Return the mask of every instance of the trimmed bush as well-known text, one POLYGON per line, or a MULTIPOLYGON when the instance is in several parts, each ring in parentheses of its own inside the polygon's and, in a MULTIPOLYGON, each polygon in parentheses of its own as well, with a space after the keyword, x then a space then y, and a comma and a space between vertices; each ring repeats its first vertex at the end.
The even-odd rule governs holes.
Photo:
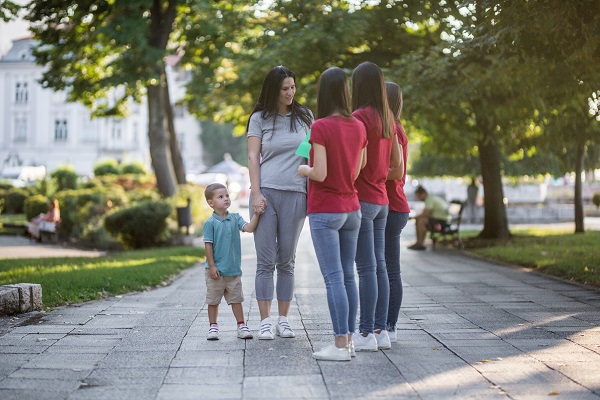
POLYGON ((132 162, 127 164, 123 164, 121 168, 121 172, 124 174, 129 174, 144 175, 148 173, 148 172, 144 164, 140 162, 132 162))
POLYGON ((55 197, 58 199, 61 212, 61 229, 65 234, 69 235, 73 234, 77 237, 82 228, 82 225, 85 221, 85 217, 80 216, 80 212, 86 204, 90 203, 99 204, 103 204, 103 198, 100 192, 90 189, 82 189, 78 190, 68 190, 56 193, 55 197))
POLYGON ((53 171, 50 175, 56 184, 56 190, 58 191, 69 190, 73 190, 78 188, 79 175, 74 170, 73 166, 62 166, 53 171))
POLYGON ((600 192, 596 192, 593 196, 592 199, 592 203, 598 208, 600 208, 600 192))
POLYGON ((155 246, 161 243, 161 239, 166 230, 167 224, 166 220, 172 211, 172 206, 168 203, 164 201, 145 201, 130 207, 122 209, 106 216, 104 225, 107 231, 121 241, 126 248, 138 248, 155 246))
POLYGON ((48 210, 48 199, 45 195, 38 194, 27 198, 24 203, 24 211, 26 218, 28 221, 32 219, 40 214, 45 214, 48 210))
POLYGON ((4 196, 4 213, 9 214, 19 214, 23 213, 24 209, 24 203, 27 197, 29 197, 29 191, 21 188, 9 189, 4 196))
POLYGON ((100 176, 111 175, 118 175, 122 173, 116 160, 110 159, 97 163, 94 167, 93 172, 96 177, 100 176))

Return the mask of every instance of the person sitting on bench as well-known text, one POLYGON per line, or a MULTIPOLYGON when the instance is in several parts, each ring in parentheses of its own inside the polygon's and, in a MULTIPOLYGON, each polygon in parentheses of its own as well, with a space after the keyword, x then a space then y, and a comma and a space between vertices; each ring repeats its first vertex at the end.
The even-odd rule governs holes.
POLYGON ((60 210, 57 198, 53 200, 49 202, 49 208, 47 214, 40 214, 32 219, 28 225, 27 223, 28 232, 32 237, 36 239, 40 239, 40 234, 41 226, 45 223, 51 223, 44 225, 49 225, 51 224, 54 229, 56 224, 60 219, 60 210))
POLYGON ((424 202, 425 206, 421 214, 415 217, 417 241, 416 243, 408 247, 408 249, 415 250, 426 250, 424 243, 428 229, 429 230, 442 229, 450 223, 449 204, 439 196, 428 194, 427 190, 422 186, 418 186, 415 192, 417 199, 424 202))

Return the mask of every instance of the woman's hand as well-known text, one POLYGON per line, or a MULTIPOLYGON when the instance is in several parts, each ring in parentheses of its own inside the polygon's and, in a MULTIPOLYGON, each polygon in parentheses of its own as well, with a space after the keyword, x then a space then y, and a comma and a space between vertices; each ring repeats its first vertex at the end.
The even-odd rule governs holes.
POLYGON ((262 214, 264 211, 267 205, 266 199, 259 190, 256 192, 252 191, 252 208, 254 213, 262 214))

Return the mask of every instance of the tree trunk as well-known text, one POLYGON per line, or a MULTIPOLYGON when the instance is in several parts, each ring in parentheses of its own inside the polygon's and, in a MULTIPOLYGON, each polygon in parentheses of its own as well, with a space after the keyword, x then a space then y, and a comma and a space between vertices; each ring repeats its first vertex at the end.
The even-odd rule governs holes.
POLYGON ((172 197, 177 191, 175 176, 173 169, 166 127, 166 119, 164 101, 164 90, 162 87, 162 81, 166 78, 163 73, 159 82, 157 85, 148 85, 148 99, 149 137, 150 151, 151 159, 157 182, 157 187, 162 196, 167 197, 172 197))
POLYGON ((500 158, 500 152, 497 143, 496 133, 492 129, 479 127, 482 129, 482 138, 478 140, 479 152, 479 157, 484 190, 484 226, 482 232, 480 232, 479 237, 487 239, 506 239, 510 237, 503 191, 500 158))
POLYGON ((585 233, 584 224, 584 211, 583 207, 582 184, 582 176, 584 165, 585 143, 577 143, 575 166, 575 176, 574 201, 575 233, 585 233))
POLYGON ((164 87, 165 110, 166 114, 168 130, 171 158, 176 178, 178 184, 186 184, 186 173, 185 169, 174 124, 174 117, 172 105, 170 100, 168 80, 165 80, 166 83, 164 87))

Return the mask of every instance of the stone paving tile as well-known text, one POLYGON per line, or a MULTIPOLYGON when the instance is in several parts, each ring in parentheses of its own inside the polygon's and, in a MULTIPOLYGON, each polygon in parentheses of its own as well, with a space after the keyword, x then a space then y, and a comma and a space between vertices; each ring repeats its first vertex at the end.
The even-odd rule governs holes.
POLYGON ((187 384, 198 385, 217 385, 242 384, 244 379, 244 367, 218 366, 207 366, 203 367, 170 368, 164 380, 164 384, 170 384, 183 385, 187 384))
POLYGON ((264 399, 268 398, 285 399, 328 399, 329 397, 323 378, 319 373, 313 374, 308 372, 302 375, 274 376, 257 376, 249 377, 244 379, 243 388, 244 399, 264 399))
POLYGON ((2 400, 46 400, 67 399, 72 392, 73 391, 48 391, 45 386, 43 387, 39 387, 35 389, 1 389, 0 393, 2 400))
POLYGON ((232 350, 226 351, 207 350, 203 351, 179 351, 170 364, 171 367, 200 367, 213 366, 220 367, 224 366, 233 367, 239 367, 243 366, 243 350, 232 350))
POLYGON ((62 333, 66 334, 73 331, 75 327, 71 326, 57 325, 35 324, 37 325, 20 326, 11 331, 11 334, 31 334, 29 333, 37 334, 50 334, 55 333, 59 334, 62 333))
POLYGON ((288 375, 296 375, 300 370, 304 374, 319 374, 319 369, 317 363, 312 357, 312 350, 306 348, 304 349, 279 349, 275 351, 253 350, 246 350, 244 362, 245 372, 245 377, 253 376, 288 375))
POLYGON ((24 368, 63 369, 63 368, 76 369, 91 369, 97 366, 106 356, 106 354, 98 353, 71 353, 67 354, 55 353, 47 353, 47 352, 35 356, 30 361, 23 365, 24 368))
POLYGON ((57 369, 29 368, 21 368, 8 376, 12 378, 24 378, 40 380, 52 380, 81 381, 93 371, 92 369, 71 369, 67 368, 57 369))
POLYGON ((144 352, 112 352, 107 356, 98 364, 98 368, 152 368, 165 368, 169 366, 175 354, 175 351, 148 351, 144 352))
POLYGON ((216 384, 197 385, 191 384, 166 384, 162 386, 157 395, 156 400, 194 400, 203 399, 228 400, 247 398, 249 397, 242 397, 242 383, 237 384, 233 383, 228 385, 216 384))
POLYGON ((127 386, 123 387, 89 386, 83 386, 68 396, 67 400, 114 400, 118 399, 135 400, 146 400, 155 398, 159 389, 155 388, 135 387, 127 386))

